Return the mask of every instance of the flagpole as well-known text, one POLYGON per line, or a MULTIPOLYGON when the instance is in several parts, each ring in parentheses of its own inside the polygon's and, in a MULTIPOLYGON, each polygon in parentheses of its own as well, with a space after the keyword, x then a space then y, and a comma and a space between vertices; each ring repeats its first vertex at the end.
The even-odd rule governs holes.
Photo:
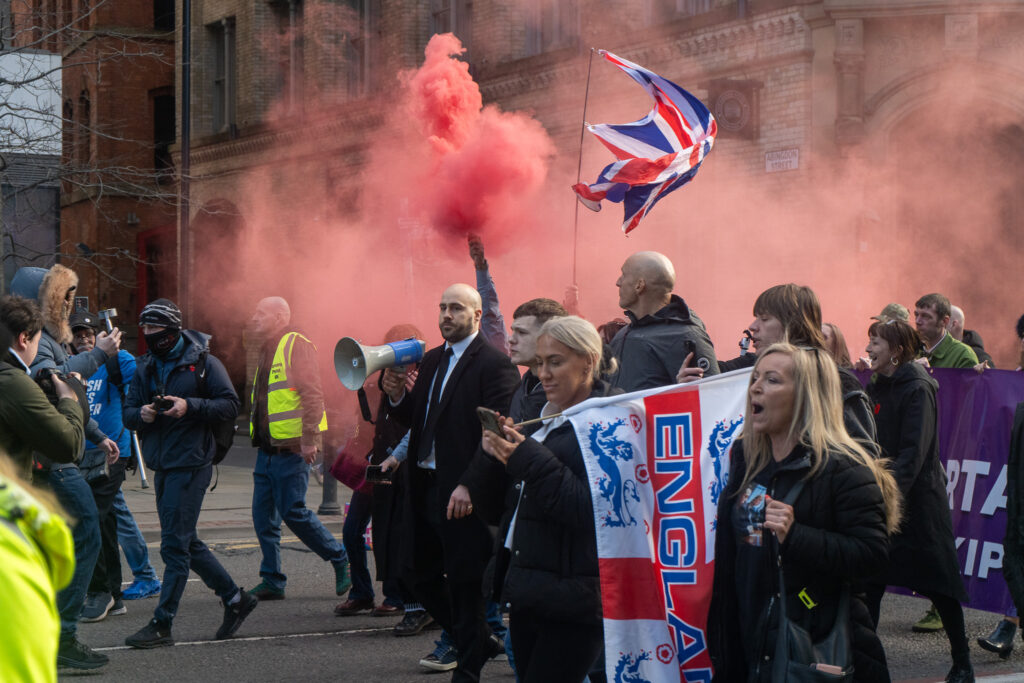
MULTIPOLYGON (((586 114, 589 97, 589 88, 591 77, 592 62, 595 49, 590 47, 586 85, 580 136, 576 185, 581 182, 582 157, 584 137, 586 128, 586 114)), ((577 287, 577 263, 578 235, 579 201, 577 197, 575 202, 574 225, 574 235, 572 265, 572 281, 573 287, 577 287)))

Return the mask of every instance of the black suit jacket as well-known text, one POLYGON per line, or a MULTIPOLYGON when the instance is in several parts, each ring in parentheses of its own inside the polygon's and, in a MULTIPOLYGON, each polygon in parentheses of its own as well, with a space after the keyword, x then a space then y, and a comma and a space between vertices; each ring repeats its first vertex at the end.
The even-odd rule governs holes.
MULTIPOLYGON (((508 357, 490 346, 479 333, 456 364, 445 386, 437 408, 434 446, 438 488, 438 502, 443 517, 451 494, 474 457, 487 457, 480 451, 481 427, 476 412, 477 406, 484 406, 507 416, 512 395, 519 381, 519 373, 508 357)), ((442 531, 445 570, 450 580, 475 580, 481 578, 491 551, 491 536, 484 521, 475 514, 459 520, 445 520, 442 531)), ((410 426, 409 460, 406 470, 411 489, 419 482, 416 460, 428 405, 431 386, 445 347, 441 345, 427 352, 423 359, 415 385, 399 404, 391 408, 391 415, 410 426)), ((415 554, 416 539, 412 538, 412 548, 415 554)))

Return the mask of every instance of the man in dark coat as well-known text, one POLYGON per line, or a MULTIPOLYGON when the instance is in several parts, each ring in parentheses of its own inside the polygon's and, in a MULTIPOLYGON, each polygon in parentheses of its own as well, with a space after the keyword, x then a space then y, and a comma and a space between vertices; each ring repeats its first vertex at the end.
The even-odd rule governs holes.
POLYGON ((613 387, 629 392, 675 383, 679 369, 692 351, 691 365, 702 369, 705 377, 718 374, 719 370, 713 346, 702 321, 693 313, 682 298, 672 293, 675 283, 675 272, 671 261, 661 253, 651 251, 633 253, 623 264, 616 285, 619 291, 619 306, 623 309, 631 322, 616 334, 611 343, 611 348, 620 368, 609 380, 613 387))
POLYGON ((486 626, 481 580, 491 552, 491 535, 484 521, 474 514, 456 519, 445 513, 449 498, 479 447, 482 430, 475 411, 478 405, 506 414, 519 376, 509 359, 484 341, 479 334, 482 302, 476 290, 467 284, 453 284, 442 294, 439 311, 439 327, 446 344, 430 350, 424 357, 412 392, 406 392, 404 371, 386 370, 381 385, 390 398, 392 416, 410 426, 410 462, 406 472, 413 522, 409 526, 412 569, 410 585, 430 614, 455 637, 459 660, 452 681, 478 681, 491 641, 486 626))
POLYGON ((212 430, 213 423, 236 418, 240 402, 222 363, 209 353, 209 336, 192 330, 181 330, 181 312, 173 302, 159 298, 146 306, 140 314, 140 325, 149 351, 138 360, 136 372, 126 397, 123 413, 125 427, 138 432, 147 466, 154 470, 154 485, 161 530, 161 557, 166 564, 161 593, 152 621, 125 641, 128 646, 145 649, 175 644, 170 631, 191 569, 221 598, 225 609, 223 621, 215 636, 218 640, 231 637, 259 601, 241 590, 206 545, 198 537, 196 527, 206 489, 211 481, 216 444, 212 430))
POLYGON ((985 350, 983 341, 979 333, 970 329, 965 329, 965 313, 959 306, 951 306, 950 318, 946 328, 948 333, 958 340, 969 346, 975 353, 980 363, 985 363, 988 368, 995 368, 994 362, 990 354, 985 350))
POLYGON ((1024 403, 1019 403, 1016 409, 1012 431, 1008 463, 1007 490, 1007 528, 1004 543, 1005 553, 1003 565, 1004 576, 1018 613, 1024 612, 1024 492, 1022 488, 1024 484, 1024 403))

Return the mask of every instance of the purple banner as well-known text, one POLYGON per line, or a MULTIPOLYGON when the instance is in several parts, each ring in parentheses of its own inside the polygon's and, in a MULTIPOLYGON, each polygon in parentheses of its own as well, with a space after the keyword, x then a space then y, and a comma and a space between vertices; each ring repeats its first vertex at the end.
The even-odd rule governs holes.
MULTIPOLYGON (((932 369, 931 374, 939 382, 938 399, 940 456, 947 474, 947 487, 960 566, 969 598, 968 607, 1004 614, 1014 606, 1002 573, 1003 542, 1007 522, 1006 503, 1007 463, 1011 432, 1016 405, 1024 400, 1024 372, 989 370, 979 374, 972 370, 932 369)), ((858 373, 865 382, 870 373, 858 373)))

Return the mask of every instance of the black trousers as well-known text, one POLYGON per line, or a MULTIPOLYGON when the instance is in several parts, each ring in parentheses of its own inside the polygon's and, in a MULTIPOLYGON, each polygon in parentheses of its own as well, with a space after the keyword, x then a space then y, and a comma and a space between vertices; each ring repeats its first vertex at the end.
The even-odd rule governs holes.
MULTIPOLYGON (((969 664, 969 646, 965 629, 965 622, 962 607, 956 599, 950 596, 931 592, 916 591, 921 595, 931 600, 939 614, 951 646, 951 655, 955 664, 969 664)), ((886 587, 880 584, 872 584, 867 587, 866 594, 866 602, 871 617, 877 629, 880 614, 880 603, 886 587)))
POLYGON ((531 613, 520 611, 513 607, 510 613, 510 630, 517 674, 521 683, 544 683, 554 681, 579 682, 587 678, 603 648, 603 628, 600 624, 590 625, 556 622, 531 613))
POLYGON ((125 478, 126 458, 120 458, 113 464, 108 466, 109 474, 105 477, 100 477, 89 482, 97 509, 101 538, 100 552, 88 588, 89 593, 102 593, 109 592, 115 598, 121 598, 122 571, 117 533, 117 525, 116 516, 113 511, 113 502, 125 478))
POLYGON ((431 471, 423 470, 410 463, 413 468, 412 502, 414 531, 415 575, 410 582, 414 594, 424 607, 453 637, 458 653, 458 667, 453 671, 452 682, 477 682, 486 659, 487 644, 490 634, 485 618, 485 603, 482 591, 482 576, 469 581, 449 581, 445 575, 444 552, 441 529, 446 522, 441 511, 436 475, 431 471))

